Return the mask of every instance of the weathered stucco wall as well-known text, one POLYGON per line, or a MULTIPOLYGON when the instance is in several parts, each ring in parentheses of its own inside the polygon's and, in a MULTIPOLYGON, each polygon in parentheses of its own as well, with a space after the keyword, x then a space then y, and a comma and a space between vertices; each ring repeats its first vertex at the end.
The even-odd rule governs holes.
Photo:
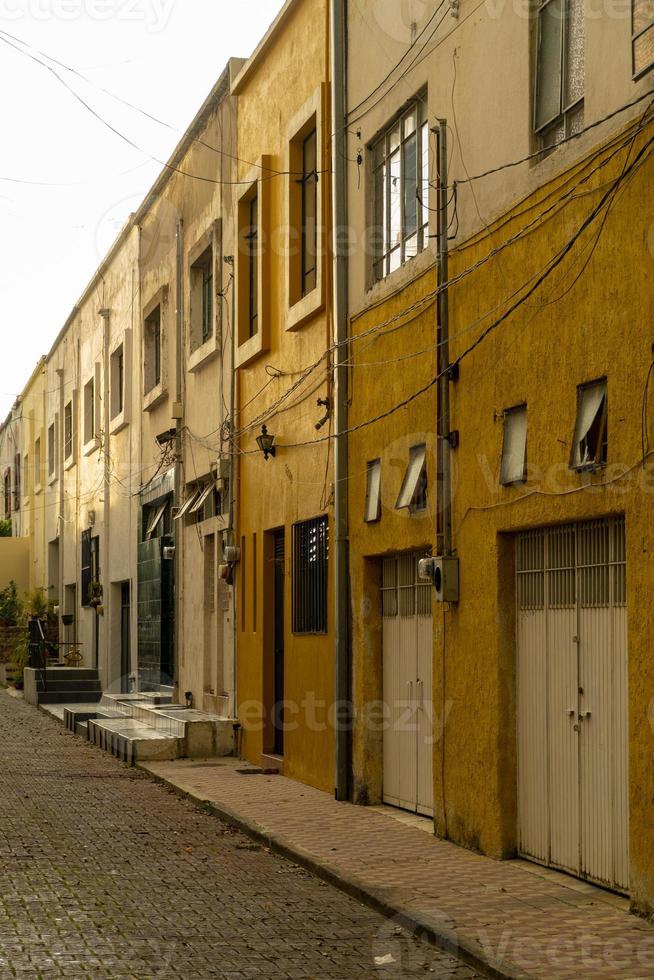
POLYGON ((318 189, 323 201, 323 225, 329 225, 329 106, 322 88, 328 80, 328 5, 322 0, 295 4, 238 85, 239 133, 240 180, 257 181, 262 199, 268 198, 264 229, 264 330, 268 338, 260 354, 242 365, 237 377, 239 406, 237 425, 241 431, 239 466, 239 540, 245 547, 239 570, 238 657, 238 695, 244 730, 243 747, 246 758, 258 763, 270 743, 270 673, 273 660, 272 560, 270 531, 285 528, 285 699, 289 704, 284 749, 284 773, 331 792, 334 784, 334 734, 329 711, 333 703, 334 671, 332 564, 329 560, 328 632, 324 635, 295 635, 292 631, 292 524, 324 514, 332 515, 332 483, 329 423, 317 433, 315 426, 326 413, 315 401, 331 397, 326 359, 320 359, 330 342, 329 254, 321 250, 323 300, 299 327, 289 331, 289 220, 289 141, 318 107, 320 136, 318 189), (297 380, 302 382, 270 424, 279 446, 276 457, 265 462, 255 443, 265 413, 297 380), (264 173, 256 166, 265 155, 265 166, 281 173, 264 173), (316 361, 320 361, 303 382, 301 372, 316 361), (282 448, 307 442, 303 448, 282 448), (260 725, 262 710, 268 720, 260 725))

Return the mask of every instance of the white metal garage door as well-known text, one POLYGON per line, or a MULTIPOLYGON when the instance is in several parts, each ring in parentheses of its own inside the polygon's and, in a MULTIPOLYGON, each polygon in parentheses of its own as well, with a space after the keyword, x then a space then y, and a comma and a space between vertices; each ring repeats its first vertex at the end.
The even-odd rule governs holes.
POLYGON ((382 592, 383 640, 383 695, 386 708, 383 742, 383 799, 387 803, 423 814, 433 815, 433 734, 432 673, 433 669, 432 586, 417 580, 418 560, 423 554, 388 558, 383 561, 382 592))
POLYGON ((517 598, 518 701, 517 706, 520 850, 523 855, 623 891, 628 891, 628 766, 626 556, 624 518, 535 530, 518 536, 516 560, 517 598))

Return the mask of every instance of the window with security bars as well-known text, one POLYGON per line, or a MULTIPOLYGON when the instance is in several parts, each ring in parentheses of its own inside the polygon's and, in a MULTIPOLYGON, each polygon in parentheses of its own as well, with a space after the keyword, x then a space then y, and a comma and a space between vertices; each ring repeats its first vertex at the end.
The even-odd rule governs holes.
POLYGON ((626 542, 624 517, 533 530, 518 535, 516 543, 516 568, 518 608, 522 611, 549 609, 597 608, 626 605, 626 542))
POLYGON ((293 526, 293 633, 298 634, 318 634, 327 632, 328 566, 328 518, 324 516, 298 523, 293 526))
POLYGON ((432 615, 432 586, 418 578, 418 562, 424 555, 420 553, 387 558, 382 561, 382 616, 386 618, 423 616, 432 615))
POLYGON ((424 250, 428 243, 429 193, 429 131, 427 119, 427 94, 418 97, 372 146, 372 155, 374 190, 374 222, 375 246, 374 279, 381 280, 424 250))
POLYGON ((538 10, 538 46, 537 50, 534 119, 534 129, 544 150, 549 148, 563 139, 581 131, 584 126, 585 51, 585 23, 584 0, 542 0, 538 10))
POLYGON ((632 42, 633 72, 634 78, 638 78, 654 67, 654 0, 632 0, 632 42))

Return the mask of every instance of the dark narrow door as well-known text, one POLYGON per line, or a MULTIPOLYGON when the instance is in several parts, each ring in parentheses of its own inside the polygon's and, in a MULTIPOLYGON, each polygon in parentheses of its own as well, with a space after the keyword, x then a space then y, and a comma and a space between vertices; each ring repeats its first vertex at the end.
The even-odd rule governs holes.
POLYGON ((275 532, 274 548, 275 560, 274 605, 274 708, 274 754, 283 755, 284 747, 283 727, 284 721, 284 713, 282 705, 284 698, 284 635, 285 631, 284 608, 285 578, 285 537, 284 528, 275 532))
POLYGON ((131 619, 130 602, 130 582, 123 582, 121 585, 121 693, 129 693, 129 677, 131 670, 131 634, 130 623, 131 619))

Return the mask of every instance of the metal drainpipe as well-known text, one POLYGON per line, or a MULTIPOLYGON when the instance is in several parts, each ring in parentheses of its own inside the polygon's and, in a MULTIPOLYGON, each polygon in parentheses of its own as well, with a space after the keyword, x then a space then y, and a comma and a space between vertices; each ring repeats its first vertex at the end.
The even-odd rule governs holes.
MULTIPOLYGON (((437 327, 437 339, 440 343, 440 360, 437 365, 441 373, 440 385, 441 415, 437 422, 437 430, 440 434, 442 477, 441 491, 443 498, 443 553, 446 557, 452 554, 452 500, 451 477, 450 409, 449 300, 447 284, 449 276, 448 236, 449 232, 448 209, 447 121, 439 118, 438 123, 439 170, 438 199, 438 240, 439 282, 440 286, 438 308, 440 335, 437 327)), ((443 604, 442 616, 443 642, 442 648, 441 707, 441 783, 444 838, 448 838, 446 794, 446 734, 444 722, 445 717, 447 676, 446 621, 446 612, 443 604)))
MULTIPOLYGON (((335 676, 336 701, 340 705, 348 705, 348 716, 351 711, 351 689, 348 488, 347 480, 348 468, 348 378, 346 342, 348 337, 348 267, 347 244, 342 238, 347 225, 347 136, 346 127, 347 91, 347 0, 331 0, 332 95, 333 235, 334 267, 334 309, 336 349, 335 360, 335 646, 336 665, 335 676)), ((335 795, 338 800, 350 799, 351 783, 351 725, 339 721, 340 710, 337 716, 336 747, 336 780, 335 795)))
MULTIPOLYGON (((176 419, 174 481, 174 506, 181 507, 182 477, 182 434, 184 421, 183 414, 182 370, 183 312, 183 221, 179 218, 176 229, 176 333, 175 356, 175 400, 180 410, 180 417, 176 419)), ((175 703, 179 703, 179 665, 181 654, 182 624, 182 583, 183 567, 182 558, 183 536, 180 528, 175 533, 175 588, 174 599, 175 625, 173 671, 173 695, 175 703)))
POLYGON ((110 324, 111 310, 104 309, 99 312, 103 319, 103 382, 104 474, 103 533, 103 557, 105 572, 105 580, 103 600, 104 614, 104 639, 105 681, 108 687, 111 681, 110 668, 111 609, 112 599, 111 589, 110 548, 110 511, 111 469, 109 439, 110 412, 109 397, 109 360, 110 324))
MULTIPOLYGON (((236 312, 236 295, 235 256, 226 256, 224 260, 227 265, 231 267, 231 316, 232 332, 230 378, 229 450, 230 454, 229 474, 229 492, 230 496, 229 507, 228 545, 235 545, 235 536, 237 501, 236 489, 237 473, 237 465, 235 445, 235 419, 236 389, 237 379, 235 361, 235 354, 237 341, 236 312)), ((232 713, 234 718, 238 718, 237 679, 237 593, 236 579, 233 581, 232 588, 232 663, 233 708, 232 713)))
MULTIPOLYGON (((443 533, 443 552, 445 556, 452 555, 452 527, 450 418, 449 333, 449 299, 447 286, 439 291, 440 351, 440 373, 441 417, 438 421, 442 452, 443 533)), ((449 273, 448 226, 448 169, 447 146, 447 121, 440 118, 438 122, 439 154, 438 229, 439 285, 447 284, 449 273)))

